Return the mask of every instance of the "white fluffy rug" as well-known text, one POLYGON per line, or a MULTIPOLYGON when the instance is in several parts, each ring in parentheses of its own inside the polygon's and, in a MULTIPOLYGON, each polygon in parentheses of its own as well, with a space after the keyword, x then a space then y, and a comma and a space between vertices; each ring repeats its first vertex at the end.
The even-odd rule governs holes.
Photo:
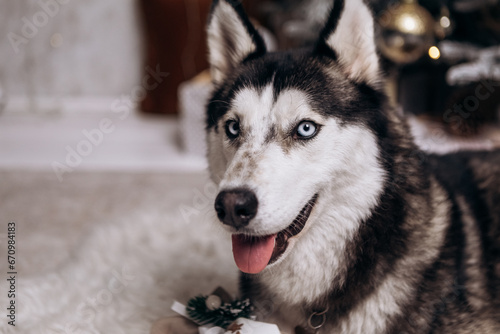
MULTIPOLYGON (((59 183, 54 174, 41 172, 0 171, 0 209, 1 215, 0 254, 7 254, 6 235, 8 221, 15 221, 17 225, 17 245, 16 328, 7 325, 7 283, 5 279, 0 280, 0 299, 1 311, 0 333, 97 333, 118 334, 148 333, 154 320, 172 314, 170 307, 174 299, 184 302, 189 298, 201 293, 207 294, 219 285, 236 294, 238 271, 233 263, 229 239, 212 221, 214 188, 205 175, 191 174, 75 173, 67 176, 63 183, 59 183)), ((7 271, 6 255, 0 256, 0 270, 3 278, 7 271)))

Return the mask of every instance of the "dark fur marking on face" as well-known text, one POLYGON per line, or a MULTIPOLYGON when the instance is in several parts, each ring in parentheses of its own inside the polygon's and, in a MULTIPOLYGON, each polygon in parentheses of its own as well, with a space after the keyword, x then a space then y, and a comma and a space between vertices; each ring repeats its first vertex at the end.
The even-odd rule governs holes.
POLYGON ((280 141, 280 146, 283 152, 287 155, 289 155, 291 151, 294 146, 294 141, 292 137, 290 136, 285 136, 281 142, 280 141))
POLYGON ((208 102, 206 107, 207 111, 206 125, 206 129, 208 130, 215 127, 215 131, 218 132, 218 122, 227 112, 230 107, 229 103, 225 101, 231 101, 229 100, 224 100, 229 96, 229 92, 227 92, 225 87, 219 87, 213 94, 212 99, 208 102))
MULTIPOLYGON (((293 149, 297 147, 306 147, 317 139, 316 135, 312 138, 308 139, 297 139, 292 136, 294 135, 289 132, 287 132, 283 139, 282 139, 280 143, 281 144, 280 146, 285 154, 290 154, 293 149)), ((318 130, 318 134, 319 132, 321 130, 318 130)))
POLYGON ((242 156, 243 159, 251 159, 252 156, 250 152, 246 151, 245 151, 242 156))
POLYGON ((230 145, 236 149, 239 149, 244 142, 245 142, 246 134, 244 133, 240 133, 240 134, 237 138, 233 139, 228 139, 230 138, 226 139, 229 140, 230 145))
POLYGON ((252 153, 252 152, 248 151, 244 151, 241 156, 240 161, 237 165, 237 167, 240 167, 241 175, 244 175, 246 179, 247 178, 251 178, 252 176, 255 172, 258 166, 256 160, 255 160, 258 155, 252 153))
POLYGON ((233 166, 232 173, 233 171, 235 175, 240 175, 242 172, 244 168, 244 166, 243 162, 239 161, 238 162, 234 167, 233 166))
POLYGON ((244 63, 228 78, 224 84, 215 91, 207 109, 207 129, 215 126, 220 118, 227 112, 230 106, 216 101, 231 101, 240 90, 250 87, 259 90, 272 82, 273 86, 274 99, 276 100, 282 91, 288 89, 296 89, 304 92, 309 98, 308 102, 314 110, 326 116, 336 116, 341 122, 367 125, 371 128, 382 122, 374 122, 373 118, 379 117, 382 108, 386 101, 384 94, 367 85, 357 84, 347 79, 338 66, 329 58, 316 56, 309 50, 303 50, 297 53, 285 52, 267 54, 262 57, 244 63), (338 74, 333 78, 324 72, 326 68, 338 74))
POLYGON ((277 136, 277 134, 276 125, 272 125, 269 130, 265 137, 264 143, 268 144, 273 141, 276 140, 277 136))
MULTIPOLYGON (((274 66, 278 65, 271 64, 262 71, 257 72, 255 69, 255 63, 259 63, 261 60, 259 59, 246 61, 240 66, 230 75, 228 77, 222 85, 216 88, 207 106, 207 129, 217 126, 218 121, 225 115, 230 108, 230 103, 222 101, 232 101, 238 92, 247 87, 251 87, 260 92, 271 80, 274 74, 274 66), (255 75, 251 76, 244 72, 248 70, 255 75)), ((267 53, 264 58, 268 57, 267 53)))

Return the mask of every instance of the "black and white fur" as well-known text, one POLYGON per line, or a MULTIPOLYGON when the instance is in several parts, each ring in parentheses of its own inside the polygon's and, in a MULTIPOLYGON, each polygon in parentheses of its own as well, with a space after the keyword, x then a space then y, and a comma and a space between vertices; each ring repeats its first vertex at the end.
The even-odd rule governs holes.
POLYGON ((259 307, 264 320, 277 321, 283 333, 292 333, 296 325, 310 331, 307 322, 312 313, 328 308, 326 323, 317 333, 500 333, 500 153, 462 153, 440 157, 423 154, 414 144, 405 121, 389 107, 382 89, 379 62, 374 41, 374 24, 371 12, 362 0, 335 1, 331 13, 315 47, 311 49, 269 53, 261 37, 243 12, 241 4, 233 0, 215 0, 213 5, 208 27, 209 60, 215 89, 207 110, 207 135, 210 172, 221 191, 240 188, 251 189, 258 200, 258 212, 243 229, 226 226, 229 232, 256 236, 272 234, 287 228, 311 197, 318 193, 318 199, 303 231, 290 240, 286 253, 258 275, 242 274, 241 289, 259 307), (319 125, 319 132, 309 140, 296 139, 292 133, 304 119, 319 125), (230 120, 237 120, 241 133, 237 139, 228 138, 225 127, 230 120))

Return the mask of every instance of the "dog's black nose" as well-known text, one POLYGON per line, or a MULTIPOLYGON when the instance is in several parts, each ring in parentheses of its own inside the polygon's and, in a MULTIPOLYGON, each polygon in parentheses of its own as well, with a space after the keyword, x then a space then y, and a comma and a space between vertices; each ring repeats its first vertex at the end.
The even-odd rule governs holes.
POLYGON ((224 224, 235 227, 237 229, 248 225, 251 219, 255 217, 258 209, 258 202, 254 193, 247 189, 239 188, 220 192, 215 201, 215 207, 219 220, 224 224))

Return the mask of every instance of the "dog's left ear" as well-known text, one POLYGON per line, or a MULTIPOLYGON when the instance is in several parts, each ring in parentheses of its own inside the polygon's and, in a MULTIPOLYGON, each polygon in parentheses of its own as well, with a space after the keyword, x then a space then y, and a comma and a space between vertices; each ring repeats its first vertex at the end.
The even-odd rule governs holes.
POLYGON ((252 24, 244 11, 240 1, 236 0, 214 0, 212 6, 207 29, 208 40, 209 58, 213 83, 220 83, 227 75, 233 71, 235 67, 245 60, 258 57, 266 53, 266 47, 263 39, 252 24))
POLYGON ((349 78, 355 82, 375 85, 378 83, 380 74, 379 59, 376 50, 374 35, 374 19, 371 11, 363 0, 335 0, 334 5, 327 21, 326 25, 322 31, 316 47, 316 52, 320 54, 328 56, 338 61, 349 78))

